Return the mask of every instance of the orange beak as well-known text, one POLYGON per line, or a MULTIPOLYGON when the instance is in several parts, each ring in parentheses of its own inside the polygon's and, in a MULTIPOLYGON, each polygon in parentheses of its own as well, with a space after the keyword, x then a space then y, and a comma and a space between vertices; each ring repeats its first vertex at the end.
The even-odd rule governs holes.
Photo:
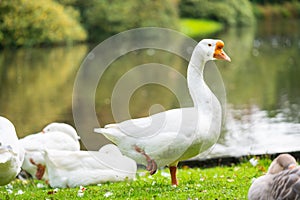
POLYGON ((222 42, 221 40, 216 43, 215 51, 213 57, 220 60, 225 60, 230 62, 231 60, 229 56, 223 51, 224 44, 223 41, 222 42))
POLYGON ((295 164, 290 164, 288 167, 288 169, 293 169, 297 167, 297 165, 295 164))

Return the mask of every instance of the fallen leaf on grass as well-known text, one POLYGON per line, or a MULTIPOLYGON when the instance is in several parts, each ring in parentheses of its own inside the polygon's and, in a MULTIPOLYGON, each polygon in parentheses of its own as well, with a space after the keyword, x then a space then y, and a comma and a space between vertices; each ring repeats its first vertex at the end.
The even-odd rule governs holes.
POLYGON ((234 179, 227 179, 227 182, 234 182, 234 179))
POLYGON ((47 194, 53 194, 57 193, 59 189, 57 188, 53 189, 55 190, 50 191, 49 190, 47 194))

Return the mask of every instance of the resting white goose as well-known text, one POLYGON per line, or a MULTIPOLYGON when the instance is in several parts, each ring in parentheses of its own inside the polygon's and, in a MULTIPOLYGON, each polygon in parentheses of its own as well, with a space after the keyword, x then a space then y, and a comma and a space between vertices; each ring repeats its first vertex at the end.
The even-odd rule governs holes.
POLYGON ((45 159, 48 173, 49 177, 49 183, 51 187, 56 188, 56 187, 61 188, 71 187, 82 186, 107 182, 112 182, 128 180, 133 180, 135 177, 137 166, 135 161, 127 157, 123 156, 118 148, 115 145, 109 144, 100 149, 99 151, 69 151, 47 150, 45 152, 45 159))
POLYGON ((300 199, 300 168, 297 164, 296 160, 291 155, 287 154, 281 154, 272 162, 266 175, 261 176, 254 181, 251 186, 248 193, 248 200, 264 200, 291 199, 296 200, 300 199))
POLYGON ((220 134, 222 110, 219 101, 206 84, 203 78, 204 67, 207 61, 218 59, 230 61, 230 59, 223 50, 224 44, 222 40, 204 39, 197 44, 192 54, 187 71, 187 79, 189 91, 194 103, 194 107, 174 109, 163 112, 142 118, 129 120, 120 123, 107 125, 103 128, 96 128, 95 132, 102 134, 114 143, 118 145, 123 154, 133 159, 138 163, 146 165, 151 175, 155 173, 158 167, 169 166, 172 185, 179 185, 176 176, 177 165, 179 161, 188 159, 197 155, 209 149, 217 140, 220 134))
POLYGON ((72 151, 80 151, 80 146, 79 141, 80 137, 77 134, 76 130, 71 126, 67 124, 63 123, 51 123, 44 128, 41 132, 34 134, 29 135, 19 140, 19 143, 24 147, 25 151, 25 158, 22 167, 22 169, 28 172, 33 177, 39 179, 43 179, 47 180, 47 173, 45 173, 45 163, 43 153, 43 149, 67 150, 72 151))
POLYGON ((14 125, 7 119, 3 117, 0 116, 0 185, 5 185, 12 181, 12 180, 16 178, 17 174, 20 172, 22 163, 24 158, 24 151, 22 147, 18 144, 18 140, 15 129, 14 125))

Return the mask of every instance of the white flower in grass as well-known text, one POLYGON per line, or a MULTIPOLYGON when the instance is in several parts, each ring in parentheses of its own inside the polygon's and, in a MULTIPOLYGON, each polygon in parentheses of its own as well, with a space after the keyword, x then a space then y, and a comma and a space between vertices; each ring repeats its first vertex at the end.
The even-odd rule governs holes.
POLYGON ((12 194, 14 192, 10 189, 6 189, 6 190, 8 194, 12 194))
POLYGON ((10 184, 8 184, 4 186, 6 187, 4 188, 9 189, 13 189, 13 186, 10 184))
POLYGON ((111 192, 107 192, 104 194, 104 198, 105 196, 106 198, 112 196, 114 194, 111 192))
POLYGON ((251 165, 255 167, 258 163, 258 160, 254 158, 251 158, 249 161, 251 165))
POLYGON ((14 195, 21 195, 25 193, 21 190, 18 190, 16 194, 14 195))
POLYGON ((139 172, 138 174, 140 177, 148 175, 147 174, 147 172, 139 172))
POLYGON ((161 176, 166 177, 170 177, 170 174, 166 172, 162 171, 161 174, 161 176))
POLYGON ((56 188, 52 191, 55 193, 57 193, 59 190, 59 188, 56 188))
POLYGON ((41 183, 37 183, 37 188, 44 188, 45 186, 45 185, 41 183))
POLYGON ((83 197, 84 195, 84 191, 85 193, 86 188, 82 186, 81 185, 77 193, 78 198, 79 197, 83 197))
POLYGON ((81 185, 79 190, 81 191, 85 191, 87 189, 83 186, 82 187, 81 185))
POLYGON ((78 192, 77 195, 77 197, 83 197, 84 196, 84 192, 78 192))

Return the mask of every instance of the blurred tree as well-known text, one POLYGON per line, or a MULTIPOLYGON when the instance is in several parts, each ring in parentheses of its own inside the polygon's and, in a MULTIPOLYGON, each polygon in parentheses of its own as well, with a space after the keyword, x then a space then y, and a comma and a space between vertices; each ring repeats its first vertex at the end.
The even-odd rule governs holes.
POLYGON ((298 1, 299 3, 299 0, 249 0, 254 3, 265 4, 280 4, 288 2, 294 2, 298 1))
POLYGON ((198 18, 204 18, 216 20, 232 26, 237 25, 254 25, 255 21, 254 15, 252 11, 252 6, 248 0, 209 0, 211 1, 205 0, 181 0, 179 5, 180 15, 181 17, 198 18))
POLYGON ((126 0, 128 1, 120 0, 91 0, 87 1, 75 0, 56 0, 65 5, 71 5, 80 11, 82 18, 81 22, 88 32, 89 36, 89 40, 94 41, 102 40, 111 35, 133 28, 154 26, 171 28, 176 29, 178 28, 177 0, 126 0))
POLYGON ((61 5, 51 0, 36 1, 24 0, 13 0, 11 1, 1 1, 0 6, 0 46, 29 46, 47 44, 68 43, 74 41, 82 41, 86 40, 87 36, 86 32, 77 20, 79 16, 79 13, 70 7, 66 9, 61 5))
POLYGON ((272 1, 268 0, 263 1, 253 0, 253 9, 254 13, 257 18, 261 18, 266 20, 285 19, 289 18, 293 18, 295 19, 300 18, 300 1, 294 0, 290 0, 282 1, 276 0, 272 1))

